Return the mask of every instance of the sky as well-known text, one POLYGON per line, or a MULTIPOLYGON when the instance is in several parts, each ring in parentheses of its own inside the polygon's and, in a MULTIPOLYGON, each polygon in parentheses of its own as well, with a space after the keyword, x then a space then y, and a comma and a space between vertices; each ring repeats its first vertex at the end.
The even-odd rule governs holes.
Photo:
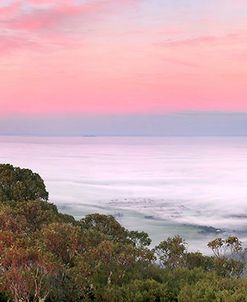
MULTIPOLYGON (((140 131, 144 127, 151 127, 154 134, 167 134, 167 119, 170 123, 170 134, 184 130, 184 119, 195 128, 199 123, 205 132, 213 133, 212 122, 225 133, 243 134, 242 126, 247 126, 247 114, 240 114, 247 112, 247 0, 75 0, 0 0, 0 134, 30 133, 35 134, 49 134, 47 127, 57 134, 99 133, 118 134, 147 134, 151 131, 140 131), (102 127, 109 127, 115 131, 101 131, 102 127)), ((198 132, 194 129, 191 133, 198 132)))

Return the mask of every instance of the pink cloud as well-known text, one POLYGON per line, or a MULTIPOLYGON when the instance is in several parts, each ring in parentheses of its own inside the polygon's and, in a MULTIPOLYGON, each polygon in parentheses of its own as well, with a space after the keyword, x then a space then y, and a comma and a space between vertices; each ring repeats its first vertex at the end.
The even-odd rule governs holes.
POLYGON ((191 46, 212 45, 219 45, 227 43, 231 43, 235 41, 244 41, 244 39, 247 35, 245 34, 240 35, 239 33, 232 33, 230 34, 218 36, 201 36, 197 37, 172 40, 167 40, 160 43, 158 44, 162 46, 173 47, 177 47, 186 46, 190 47, 191 46))
POLYGON ((10 53, 15 50, 18 49, 20 49, 33 47, 37 44, 35 42, 30 40, 26 38, 18 37, 20 36, 8 35, 0 34, 0 54, 5 54, 10 53))
POLYGON ((131 4, 138 0, 119 1, 117 5, 114 0, 103 1, 99 0, 89 1, 80 4, 79 2, 72 0, 27 0, 23 1, 15 1, 6 6, 0 8, 0 24, 5 34, 5 38, 1 40, 1 50, 10 50, 12 45, 14 49, 18 49, 18 44, 21 48, 26 45, 30 47, 29 41, 24 41, 34 37, 35 39, 41 43, 44 38, 43 32, 46 31, 46 40, 42 43, 47 45, 54 44, 58 41, 60 45, 64 41, 66 45, 70 40, 69 33, 73 28, 73 32, 76 33, 78 24, 74 25, 74 21, 79 20, 82 22, 95 15, 100 13, 104 14, 109 12, 108 11, 111 6, 131 4), (24 9, 24 4, 29 7, 24 9), (28 38, 28 32, 30 36, 28 38))
MULTIPOLYGON (((84 17, 86 18, 88 15, 102 12, 106 13, 107 9, 111 6, 117 3, 113 0, 103 1, 99 0, 89 1, 79 4, 81 3, 71 0, 52 0, 27 0, 21 3, 24 4, 29 4, 30 8, 28 11, 20 10, 21 7, 20 2, 15 2, 3 8, 0 8, 1 15, 0 18, 4 18, 8 17, 5 23, 5 27, 11 29, 30 30, 34 30, 50 28, 77 16, 84 17), (16 16, 16 13, 19 8, 19 12, 16 16)), ((118 4, 124 5, 137 2, 137 0, 118 1, 118 4)))
POLYGON ((11 17, 17 13, 21 7, 21 5, 20 1, 15 1, 13 2, 8 5, 0 6, 0 20, 4 18, 11 17))
MULTIPOLYGON (((95 10, 94 6, 86 4, 82 5, 77 5, 72 2, 68 3, 68 1, 64 1, 58 2, 55 1, 54 3, 49 3, 50 5, 44 8, 38 8, 36 5, 29 13, 24 13, 10 21, 7 25, 11 28, 30 31, 44 29, 49 29, 60 24, 68 19, 88 13, 95 10)), ((38 3, 45 3, 42 1, 32 1, 38 3)), ((48 1, 44 2, 48 4, 48 1)))

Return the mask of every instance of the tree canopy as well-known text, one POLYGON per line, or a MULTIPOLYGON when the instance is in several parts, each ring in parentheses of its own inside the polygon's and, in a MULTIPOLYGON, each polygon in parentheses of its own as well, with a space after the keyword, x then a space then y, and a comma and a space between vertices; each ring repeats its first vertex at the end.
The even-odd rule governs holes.
POLYGON ((0 164, 0 201, 5 202, 12 201, 17 202, 15 201, 34 200, 48 200, 48 193, 45 186, 43 179, 37 174, 28 169, 22 169, 18 167, 15 167, 9 164, 0 164))
POLYGON ((77 222, 73 217, 59 212, 56 206, 46 200, 48 196, 43 182, 39 175, 25 169, 14 168, 10 165, 1 165, 0 181, 4 198, 0 204, 0 302, 10 301, 17 302, 91 302, 195 302, 199 301, 212 302, 241 302, 247 301, 247 279, 244 275, 246 251, 241 241, 235 236, 213 239, 208 245, 212 252, 212 256, 206 256, 199 252, 189 252, 185 240, 178 235, 172 238, 166 238, 154 248, 150 248, 151 240, 147 233, 125 229, 112 215, 93 214, 87 215, 77 222), (19 180, 24 186, 16 196, 16 187, 19 180))

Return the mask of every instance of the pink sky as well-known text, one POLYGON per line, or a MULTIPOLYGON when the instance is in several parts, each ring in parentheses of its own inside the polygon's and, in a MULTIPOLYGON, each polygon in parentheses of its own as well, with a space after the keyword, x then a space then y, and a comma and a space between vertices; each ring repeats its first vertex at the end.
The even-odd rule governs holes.
POLYGON ((0 114, 4 116, 15 113, 35 114, 53 113, 61 114, 68 113, 156 113, 193 110, 198 111, 247 111, 247 0, 189 0, 185 1, 163 0, 48 0, 2 0, 0 6, 0 114))

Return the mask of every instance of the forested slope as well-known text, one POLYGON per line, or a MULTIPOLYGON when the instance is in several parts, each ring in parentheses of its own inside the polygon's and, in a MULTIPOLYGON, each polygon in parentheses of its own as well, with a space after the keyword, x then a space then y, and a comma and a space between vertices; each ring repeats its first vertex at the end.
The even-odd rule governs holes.
POLYGON ((71 216, 59 213, 55 205, 48 202, 48 193, 40 176, 27 169, 14 168, 10 165, 0 165, 0 301, 56 301, 63 302, 75 301, 140 302, 179 301, 184 302, 213 301, 238 302, 247 301, 247 280, 243 275, 246 252, 238 238, 230 237, 226 239, 218 238, 208 244, 214 256, 205 256, 198 252, 190 253, 187 249, 187 243, 179 236, 172 238, 167 238, 164 232, 164 240, 153 249, 149 248, 151 241, 146 232, 129 231, 120 225, 113 216, 94 214, 88 215, 78 222, 71 216))

